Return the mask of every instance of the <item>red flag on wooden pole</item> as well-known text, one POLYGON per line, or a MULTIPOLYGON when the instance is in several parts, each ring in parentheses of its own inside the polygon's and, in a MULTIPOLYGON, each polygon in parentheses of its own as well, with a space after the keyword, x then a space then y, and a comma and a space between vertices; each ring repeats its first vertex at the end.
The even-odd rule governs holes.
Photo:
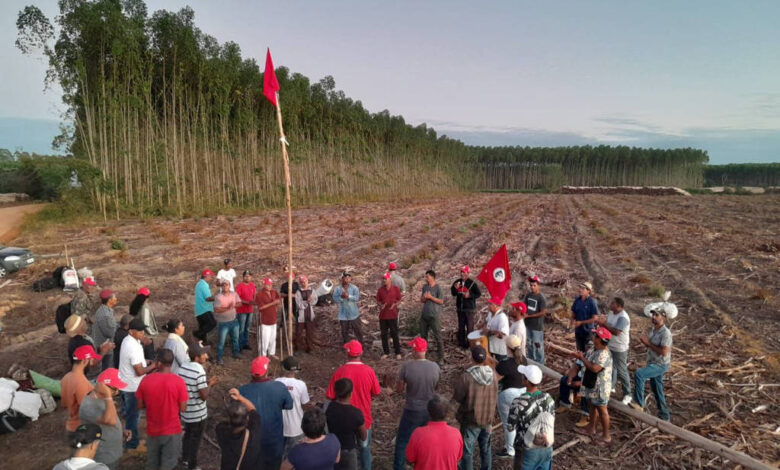
POLYGON ((266 98, 276 107, 278 106, 277 97, 277 93, 280 89, 280 87, 275 72, 272 59, 270 52, 270 47, 267 51, 265 70, 263 80, 263 92, 266 98))
POLYGON ((511 276, 506 245, 502 245, 485 266, 477 277, 486 287, 492 298, 503 301, 507 293, 511 288, 511 276))

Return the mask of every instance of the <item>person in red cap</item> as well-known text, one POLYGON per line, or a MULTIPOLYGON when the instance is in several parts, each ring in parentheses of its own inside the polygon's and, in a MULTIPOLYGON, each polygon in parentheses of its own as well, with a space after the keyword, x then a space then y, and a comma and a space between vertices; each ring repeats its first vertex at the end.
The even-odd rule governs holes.
POLYGON ((509 336, 513 335, 520 339, 523 356, 527 356, 527 350, 526 346, 527 342, 527 332, 524 318, 528 309, 524 302, 516 302, 510 304, 512 307, 508 315, 509 319, 509 336))
POLYGON ((86 376, 86 370, 100 363, 102 358, 91 345, 78 346, 74 352, 72 369, 61 379, 61 402, 68 412, 68 416, 65 425, 67 431, 72 432, 81 424, 79 416, 79 409, 84 398, 93 388, 86 376))
POLYGON ((363 347, 359 341, 351 340, 344 345, 347 355, 347 362, 337 369, 331 378, 326 394, 329 400, 337 399, 334 387, 338 379, 349 378, 353 383, 352 405, 361 410, 363 414, 367 431, 367 438, 359 442, 359 460, 362 470, 371 470, 371 430, 372 422, 371 405, 372 397, 377 395, 382 391, 375 370, 362 362, 363 347))
POLYGON ((83 280, 81 289, 76 290, 71 301, 71 314, 82 316, 84 318, 90 318, 99 305, 99 299, 96 294, 97 283, 94 278, 88 277, 83 280))
POLYGON ((151 374, 147 374, 141 381, 136 392, 137 406, 139 410, 146 409, 147 437, 147 469, 171 470, 177 466, 182 451, 182 428, 179 414, 186 411, 189 397, 186 385, 182 378, 170 371, 175 357, 171 350, 163 348, 157 351, 156 361, 157 365, 157 371, 151 374))
POLYGON ((380 307, 379 320, 383 354, 380 359, 386 359, 390 353, 389 348, 388 333, 392 337, 396 358, 401 360, 401 348, 398 333, 398 305, 402 298, 401 290, 396 286, 392 284, 392 276, 390 272, 386 272, 383 276, 384 285, 379 287, 376 296, 377 301, 380 307))
POLYGON ((455 281, 451 287, 451 295, 456 298, 456 308, 458 319, 457 340, 460 347, 465 350, 469 348, 469 344, 467 336, 474 328, 474 318, 476 310, 476 300, 481 296, 481 292, 477 284, 470 277, 470 267, 466 265, 461 268, 460 278, 455 281))
POLYGON ((392 285, 398 287, 403 294, 406 290, 406 285, 403 278, 397 271, 398 268, 396 262, 390 262, 388 265, 388 272, 390 273, 392 285))
POLYGON ((215 329, 217 325, 214 315, 213 298, 210 286, 215 274, 209 269, 204 269, 201 274, 201 278, 196 285, 195 290, 194 312, 198 325, 198 329, 192 334, 196 337, 208 345, 207 335, 215 329))
POLYGON ((123 453, 124 434, 114 401, 127 384, 120 379, 117 368, 107 368, 97 378, 94 389, 84 397, 79 410, 79 418, 83 424, 90 424, 99 425, 101 429, 103 442, 99 446, 94 458, 96 462, 105 464, 110 470, 115 470, 123 453))
MULTIPOLYGON (((147 325, 147 335, 156 336, 159 332, 155 317, 148 300, 151 294, 150 290, 146 287, 139 288, 135 297, 130 305, 129 314, 133 317, 140 317, 143 322, 147 325)), ((146 357, 153 359, 154 355, 146 357)))
POLYGON ((538 276, 529 276, 528 280, 530 292, 526 293, 523 301, 526 305, 525 324, 527 333, 526 338, 527 357, 541 364, 545 364, 544 345, 544 319, 546 312, 546 298, 540 291, 540 280, 538 276))
POLYGON ((421 426, 425 426, 429 420, 427 408, 429 402, 435 395, 435 391, 439 381, 441 373, 440 367, 436 363, 426 359, 428 344, 426 340, 420 337, 416 337, 409 342, 413 352, 413 360, 403 363, 399 375, 399 393, 406 389, 406 400, 397 433, 393 469, 398 470, 404 470, 407 445, 414 431, 421 426))
POLYGON ((273 283, 271 279, 266 277, 263 282, 263 288, 256 295, 255 300, 260 316, 260 334, 258 340, 259 344, 258 351, 258 356, 269 356, 275 354, 278 318, 278 307, 281 303, 281 299, 279 293, 273 289, 273 283))
POLYGON ((236 306, 236 310, 239 322, 240 349, 245 350, 252 350, 248 343, 249 337, 249 332, 253 324, 254 300, 257 293, 257 289, 255 285, 252 281, 252 272, 248 270, 244 270, 242 274, 242 282, 235 285, 235 291, 241 299, 241 304, 236 306))
POLYGON ((427 404, 427 410, 430 420, 425 426, 415 429, 405 453, 406 460, 413 465, 415 470, 455 470, 463 454, 463 441, 459 430, 447 424, 446 419, 449 409, 448 401, 436 395, 427 404))
POLYGON ((603 431, 602 440, 595 440, 597 445, 605 446, 611 443, 610 430, 610 420, 608 412, 608 405, 611 389, 612 365, 612 357, 608 349, 608 344, 611 338, 611 333, 605 327, 600 327, 595 330, 593 338, 593 347, 585 355, 580 351, 576 351, 573 356, 583 362, 586 369, 583 379, 583 399, 587 399, 589 404, 589 418, 586 423, 583 418, 576 426, 584 429, 577 431, 595 438, 596 432, 596 423, 600 421, 603 431))
MULTIPOLYGON (((113 308, 117 302, 116 296, 112 290, 105 289, 100 292, 101 305, 97 310, 93 318, 93 331, 92 336, 94 343, 100 345, 112 342, 116 332, 117 326, 113 308)), ((113 351, 108 351, 103 355, 101 371, 113 366, 113 351)))
POLYGON ((246 398, 255 407, 260 418, 261 437, 260 437, 262 469, 278 469, 281 465, 285 446, 283 410, 293 410, 294 401, 285 384, 267 376, 270 359, 261 355, 253 360, 251 366, 252 381, 238 388, 239 395, 246 398))

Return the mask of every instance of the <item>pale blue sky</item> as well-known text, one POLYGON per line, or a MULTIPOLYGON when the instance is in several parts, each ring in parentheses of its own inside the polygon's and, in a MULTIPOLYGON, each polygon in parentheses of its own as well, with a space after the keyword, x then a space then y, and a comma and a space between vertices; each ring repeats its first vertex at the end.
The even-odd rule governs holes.
MULTIPOLYGON (((316 81, 325 75, 334 75, 337 87, 372 111, 387 109, 414 124, 425 122, 442 132, 475 144, 563 145, 598 142, 644 146, 695 146, 709 150, 712 161, 780 161, 780 1, 518 1, 357 1, 149 0, 149 12, 162 8, 176 10, 187 4, 194 8, 198 27, 222 41, 236 41, 245 55, 262 63, 265 47, 270 46, 277 66, 283 65, 316 81)), ((5 71, 0 83, 0 117, 56 118, 60 105, 56 90, 41 94, 45 63, 21 55, 14 47, 16 11, 33 2, 51 16, 56 12, 56 0, 4 0, 0 6, 0 55, 5 71)), ((0 148, 9 139, 0 133, 0 148)))

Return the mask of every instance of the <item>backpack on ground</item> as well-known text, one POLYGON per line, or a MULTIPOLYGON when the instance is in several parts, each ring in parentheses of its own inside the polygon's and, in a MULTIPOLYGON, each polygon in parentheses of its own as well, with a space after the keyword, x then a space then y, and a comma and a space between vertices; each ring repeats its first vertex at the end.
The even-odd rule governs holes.
POLYGON ((66 320, 71 314, 71 304, 72 303, 68 302, 57 307, 55 315, 55 321, 59 334, 66 334, 65 324, 66 320))

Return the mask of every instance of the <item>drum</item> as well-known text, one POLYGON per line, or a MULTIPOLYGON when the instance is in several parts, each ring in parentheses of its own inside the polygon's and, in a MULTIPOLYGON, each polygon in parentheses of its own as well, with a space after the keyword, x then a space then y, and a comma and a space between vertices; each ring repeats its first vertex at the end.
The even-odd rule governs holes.
POLYGON ((489 356, 490 355, 489 350, 488 337, 483 335, 481 331, 477 330, 468 333, 467 338, 469 342, 469 347, 479 346, 483 347, 489 356))

